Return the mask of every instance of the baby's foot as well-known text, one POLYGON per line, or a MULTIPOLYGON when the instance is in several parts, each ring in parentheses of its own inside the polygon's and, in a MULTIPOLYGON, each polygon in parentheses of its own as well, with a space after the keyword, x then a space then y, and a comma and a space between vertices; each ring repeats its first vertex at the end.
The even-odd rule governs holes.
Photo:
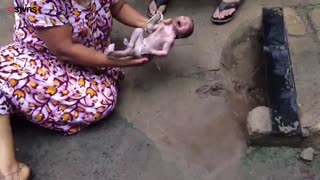
POLYGON ((135 46, 132 44, 130 44, 128 40, 126 39, 128 38, 124 38, 123 43, 126 47, 127 48, 132 48, 135 46))
POLYGON ((125 50, 127 55, 130 56, 134 56, 135 53, 134 48, 129 47, 125 50))
POLYGON ((123 43, 126 47, 130 44, 129 43, 127 39, 128 38, 124 38, 123 43))

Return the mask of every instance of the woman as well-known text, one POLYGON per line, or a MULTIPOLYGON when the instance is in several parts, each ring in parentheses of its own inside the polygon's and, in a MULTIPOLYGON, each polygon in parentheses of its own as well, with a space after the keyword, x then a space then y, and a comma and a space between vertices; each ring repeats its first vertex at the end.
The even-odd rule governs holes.
POLYGON ((15 24, 14 43, 5 46, 0 49, 0 171, 0 179, 15 179, 24 180, 28 178, 30 173, 29 167, 15 160, 14 147, 9 115, 16 112, 21 113, 30 121, 46 128, 63 132, 67 135, 75 134, 85 127, 100 120, 109 115, 116 105, 118 93, 117 84, 122 78, 122 74, 119 68, 124 67, 143 65, 149 61, 148 59, 112 59, 106 56, 106 50, 109 43, 113 17, 129 27, 145 27, 148 20, 129 5, 123 0, 28 0, 26 5, 24 0, 15 0, 15 6, 37 7, 37 11, 18 14, 15 24))
MULTIPOLYGON (((219 5, 216 9, 212 15, 211 19, 212 23, 219 25, 221 25, 230 22, 233 18, 238 9, 243 1, 244 0, 222 0, 219 4, 219 5)), ((149 17, 151 17, 155 15, 158 10, 164 14, 170 1, 171 0, 152 0, 149 5, 148 8, 148 13, 149 17)))

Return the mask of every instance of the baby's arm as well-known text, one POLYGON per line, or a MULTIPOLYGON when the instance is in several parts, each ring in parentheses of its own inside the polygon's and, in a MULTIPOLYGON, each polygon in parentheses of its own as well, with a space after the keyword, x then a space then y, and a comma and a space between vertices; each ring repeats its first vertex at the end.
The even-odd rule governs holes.
POLYGON ((161 27, 159 24, 155 24, 157 25, 153 25, 153 26, 146 29, 150 34, 157 30, 157 29, 161 27))
POLYGON ((173 41, 168 41, 170 42, 166 42, 164 45, 162 50, 158 50, 152 49, 150 50, 151 54, 159 56, 164 56, 168 55, 168 54, 170 50, 173 45, 173 41))

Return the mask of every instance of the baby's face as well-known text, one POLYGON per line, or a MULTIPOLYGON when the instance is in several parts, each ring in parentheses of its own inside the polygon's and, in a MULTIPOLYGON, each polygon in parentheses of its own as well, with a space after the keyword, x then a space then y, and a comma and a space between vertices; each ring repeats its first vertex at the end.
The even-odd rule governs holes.
POLYGON ((193 23, 191 19, 191 18, 184 16, 179 16, 181 17, 177 17, 173 20, 173 24, 176 30, 177 34, 177 35, 181 35, 187 32, 193 27, 193 23))

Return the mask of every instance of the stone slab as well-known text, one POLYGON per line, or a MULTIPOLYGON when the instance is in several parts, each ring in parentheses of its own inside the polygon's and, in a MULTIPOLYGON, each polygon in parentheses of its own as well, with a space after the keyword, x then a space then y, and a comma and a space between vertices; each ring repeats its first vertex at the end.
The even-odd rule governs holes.
POLYGON ((306 34, 306 27, 301 18, 296 11, 292 8, 283 8, 284 14, 284 16, 286 27, 288 34, 289 35, 298 36, 302 36, 306 34))

